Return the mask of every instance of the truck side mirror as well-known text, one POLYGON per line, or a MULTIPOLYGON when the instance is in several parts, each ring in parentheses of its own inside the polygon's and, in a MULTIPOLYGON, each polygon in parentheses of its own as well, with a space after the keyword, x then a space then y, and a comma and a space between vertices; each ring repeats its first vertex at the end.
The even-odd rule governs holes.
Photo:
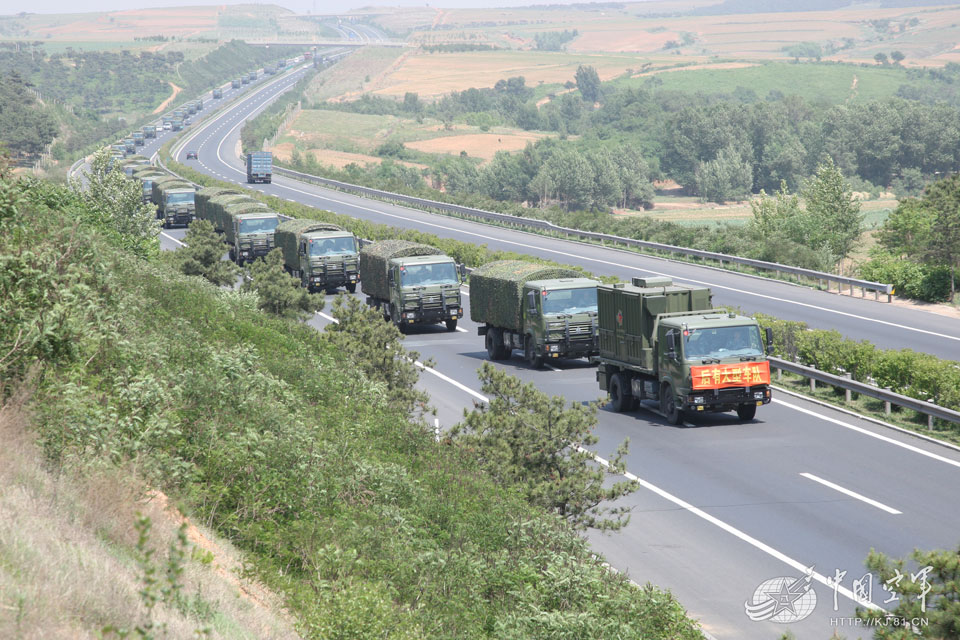
POLYGON ((393 270, 392 269, 388 271, 388 275, 387 277, 388 281, 388 285, 393 285, 395 281, 395 275, 393 270))
POLYGON ((467 273, 466 270, 466 265, 462 263, 457 265, 459 277, 460 282, 465 282, 467 273))
POLYGON ((667 354, 666 354, 669 359, 674 360, 677 358, 676 346, 676 335, 671 331, 666 334, 667 348, 667 354))
POLYGON ((772 328, 768 327, 765 328, 766 346, 766 355, 773 355, 773 333, 772 328))

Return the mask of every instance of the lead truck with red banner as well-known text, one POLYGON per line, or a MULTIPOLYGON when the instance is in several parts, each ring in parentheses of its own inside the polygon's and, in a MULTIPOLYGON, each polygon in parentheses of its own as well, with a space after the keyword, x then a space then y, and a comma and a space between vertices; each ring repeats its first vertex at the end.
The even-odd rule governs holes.
POLYGON ((712 307, 710 289, 674 284, 669 277, 633 278, 631 284, 621 283, 598 286, 599 356, 592 358, 598 365, 597 380, 601 389, 609 393, 613 410, 620 412, 632 410, 642 401, 655 401, 660 412, 672 425, 682 422, 684 413, 735 411, 741 420, 750 421, 755 417, 757 407, 771 401, 770 370, 767 354, 772 351, 772 332, 767 328, 765 343, 755 319, 712 307))

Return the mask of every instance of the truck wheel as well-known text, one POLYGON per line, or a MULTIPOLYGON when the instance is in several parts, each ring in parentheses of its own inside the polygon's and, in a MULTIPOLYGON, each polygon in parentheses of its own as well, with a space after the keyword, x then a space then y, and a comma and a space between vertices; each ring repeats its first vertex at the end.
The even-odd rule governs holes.
POLYGON ((489 327, 485 336, 485 345, 489 360, 493 361, 500 360, 500 351, 499 342, 500 332, 496 329, 492 327, 489 327))
POLYGON ((237 257, 235 251, 231 248, 228 253, 228 254, 230 261, 237 263, 237 257))
POLYGON ((612 378, 609 387, 609 393, 611 400, 611 407, 615 412, 620 413, 632 410, 634 407, 633 396, 627 393, 628 385, 626 380, 622 373, 617 373, 612 378))
POLYGON ((739 419, 746 422, 751 421, 755 418, 757 408, 757 404, 742 404, 737 407, 736 411, 739 419))
POLYGON ((525 358, 532 368, 539 369, 543 367, 544 359, 542 355, 536 355, 534 352, 534 345, 531 336, 525 336, 525 347, 524 352, 525 358))
POLYGON ((682 418, 682 414, 677 405, 675 395, 671 386, 668 384, 662 386, 660 407, 669 424, 676 425, 680 423, 682 418))
POLYGON ((456 330, 458 322, 458 318, 452 318, 445 321, 446 328, 448 332, 452 332, 456 330))
POLYGON ((356 292, 357 288, 357 284, 355 283, 350 283, 345 286, 346 290, 350 293, 352 294, 356 292))

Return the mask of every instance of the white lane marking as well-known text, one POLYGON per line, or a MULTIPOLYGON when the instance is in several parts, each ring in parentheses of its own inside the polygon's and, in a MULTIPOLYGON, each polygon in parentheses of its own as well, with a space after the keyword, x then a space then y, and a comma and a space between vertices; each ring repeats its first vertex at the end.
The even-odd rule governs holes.
POLYGON ((456 329, 457 333, 458 332, 468 333, 468 330, 458 326, 456 329))
POLYGON ((888 443, 941 462, 960 468, 960 461, 955 460, 923 449, 907 443, 873 432, 869 430, 816 412, 775 398, 773 398, 772 402, 837 425, 888 443))
POLYGON ((166 233, 161 231, 159 235, 163 236, 177 244, 181 246, 185 246, 185 244, 181 241, 166 233))
MULTIPOLYGON (((650 491, 673 503, 694 515, 701 518, 765 553, 786 564, 798 572, 805 573, 812 567, 805 565, 742 531, 711 515, 676 496, 627 471, 623 475, 628 479, 636 482, 650 491)), ((859 605, 876 610, 884 610, 871 602, 863 603, 858 600, 850 589, 837 585, 837 592, 859 605)), ((829 578, 817 572, 812 572, 812 578, 831 589, 835 588, 833 581, 829 578)), ((577 449, 590 455, 601 465, 609 467, 609 463, 594 453, 578 445, 577 449)))
POLYGON ((826 480, 808 472, 801 472, 799 475, 827 487, 873 506, 894 515, 901 515, 902 512, 877 501, 866 497, 858 493, 826 480))
MULTIPOLYGON (((528 249, 533 249, 569 258, 573 258, 639 272, 670 277, 676 277, 672 274, 597 258, 592 258, 573 253, 528 244, 455 228, 386 212, 343 201, 327 196, 303 191, 281 183, 276 186, 302 194, 381 215, 457 233, 477 237, 485 240, 505 243, 528 249)), ((795 305, 866 321, 952 340, 960 342, 960 336, 953 336, 897 323, 881 320, 811 304, 717 284, 690 278, 676 278, 682 281, 704 285, 717 289, 722 289, 742 294, 795 305)), ((511 231, 515 233, 527 233, 519 231, 511 231)))
POLYGON ((490 402, 488 398, 448 376, 432 368, 426 366, 419 361, 414 361, 415 365, 424 371, 432 374, 444 381, 460 389, 482 402, 486 403, 490 402))
POLYGON ((546 367, 552 371, 557 372, 561 371, 560 370, 560 369, 555 367, 548 363, 544 363, 546 367))

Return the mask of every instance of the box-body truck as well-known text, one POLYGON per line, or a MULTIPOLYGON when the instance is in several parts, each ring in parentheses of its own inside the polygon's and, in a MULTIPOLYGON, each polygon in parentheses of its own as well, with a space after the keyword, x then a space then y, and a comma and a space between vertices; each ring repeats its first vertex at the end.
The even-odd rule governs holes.
POLYGON ((367 304, 381 311, 385 319, 392 321, 402 332, 413 325, 444 323, 448 331, 455 331, 463 312, 460 289, 460 273, 454 260, 434 247, 401 240, 387 240, 368 245, 361 249, 359 276, 362 282, 367 304))
POLYGON ((474 271, 470 277, 471 319, 480 324, 478 334, 484 336, 488 357, 492 360, 508 359, 515 348, 522 350, 525 358, 533 367, 541 367, 546 359, 576 358, 589 357, 597 354, 597 281, 581 277, 576 271, 532 262, 506 260, 492 262, 474 271))
POLYGON ((142 133, 145 138, 156 138, 157 129, 156 126, 151 124, 152 125, 146 125, 142 127, 142 133))
POLYGON ((136 146, 143 146, 145 143, 145 133, 142 131, 134 131, 131 135, 132 139, 133 139, 136 146))
POLYGON ((735 411, 742 421, 753 420, 757 407, 771 401, 770 370, 767 355, 772 348, 772 334, 767 330, 765 345, 758 323, 752 318, 712 308, 710 289, 673 284, 669 277, 633 278, 632 284, 601 285, 598 290, 600 353, 594 360, 598 365, 597 380, 602 391, 608 391, 614 411, 630 411, 641 401, 652 400, 671 425, 681 423, 684 413, 735 411))
POLYGON ((271 183, 272 179, 272 152, 258 152, 248 153, 246 157, 246 174, 248 183, 271 183))
POLYGON ((342 286, 352 293, 356 291, 359 275, 359 253, 357 240, 354 235, 335 225, 307 219, 294 219, 279 223, 275 233, 276 246, 282 249, 285 267, 292 276, 300 279, 301 285, 311 292, 332 290, 342 286))
POLYGON ((222 89, 218 88, 217 88, 213 90, 212 94, 212 98, 215 99, 222 99, 222 89))

